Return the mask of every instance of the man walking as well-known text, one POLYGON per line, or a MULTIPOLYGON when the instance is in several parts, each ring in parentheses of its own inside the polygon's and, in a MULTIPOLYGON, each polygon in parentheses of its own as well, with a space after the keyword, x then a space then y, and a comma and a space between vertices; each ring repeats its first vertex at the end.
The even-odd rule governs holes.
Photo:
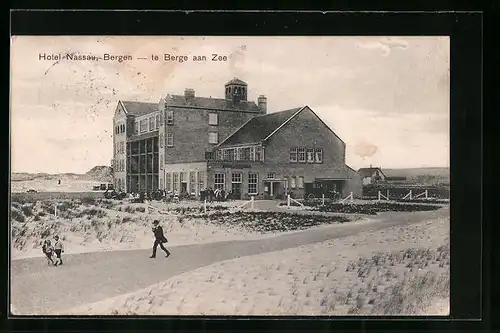
POLYGON ((151 254, 150 258, 155 258, 158 245, 159 245, 162 250, 166 253, 166 258, 170 257, 170 252, 164 247, 163 243, 169 242, 168 241, 164 235, 162 227, 159 225, 159 221, 158 220, 154 220, 153 225, 152 231, 153 231, 155 238, 152 255, 151 254))
POLYGON ((64 246, 58 235, 57 234, 54 238, 55 240, 54 249, 56 256, 55 266, 63 264, 61 254, 64 253, 64 246))

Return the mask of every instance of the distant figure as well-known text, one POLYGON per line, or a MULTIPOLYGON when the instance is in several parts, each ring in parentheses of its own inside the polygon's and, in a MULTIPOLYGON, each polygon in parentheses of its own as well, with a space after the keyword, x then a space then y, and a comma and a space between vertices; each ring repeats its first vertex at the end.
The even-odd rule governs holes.
POLYGON ((48 265, 54 265, 53 257, 54 253, 54 249, 51 244, 50 240, 45 240, 43 243, 42 247, 42 251, 45 255, 47 257, 47 261, 48 265))
POLYGON ((61 183, 61 180, 59 178, 58 180, 58 185, 62 184, 61 183))
POLYGON ((168 258, 169 257, 171 253, 165 248, 163 244, 167 242, 169 242, 168 241, 164 235, 162 227, 159 225, 159 221, 158 220, 154 220, 152 230, 155 237, 155 239, 153 247, 152 254, 149 258, 155 258, 158 245, 159 245, 162 250, 166 253, 166 258, 168 258))
POLYGON ((62 242, 59 238, 60 237, 56 235, 54 238, 55 240, 54 249, 56 256, 56 261, 54 264, 55 266, 63 264, 61 254, 64 253, 64 246, 62 242))
POLYGON ((208 196, 209 202, 212 202, 214 198, 214 194, 215 196, 213 189, 211 188, 209 188, 208 192, 208 196))

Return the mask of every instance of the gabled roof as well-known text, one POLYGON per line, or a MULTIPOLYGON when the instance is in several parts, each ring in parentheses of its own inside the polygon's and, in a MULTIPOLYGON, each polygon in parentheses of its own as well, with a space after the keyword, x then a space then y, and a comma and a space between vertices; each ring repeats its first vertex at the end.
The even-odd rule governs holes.
POLYGON ((138 117, 144 115, 158 111, 158 103, 134 102, 136 101, 120 101, 122 104, 124 108, 126 114, 129 115, 138 117))
POLYGON ((291 109, 254 117, 247 122, 240 128, 222 142, 219 146, 226 145, 233 145, 245 143, 254 143, 262 141, 266 139, 301 110, 305 107, 300 107, 291 109))
POLYGON ((371 177, 376 170, 377 170, 386 178, 385 174, 383 172, 380 167, 371 167, 369 168, 360 168, 358 171, 358 172, 363 178, 366 177, 371 177))
POLYGON ((234 78, 225 84, 226 86, 232 84, 242 85, 247 86, 247 85, 248 84, 243 81, 235 77, 236 78, 234 78))
POLYGON ((187 99, 182 95, 168 95, 166 99, 166 105, 169 106, 201 108, 205 109, 222 110, 220 111, 228 110, 226 111, 236 110, 252 112, 261 112, 261 111, 254 101, 240 101, 235 103, 231 100, 222 99, 218 98, 198 97, 194 97, 187 99))

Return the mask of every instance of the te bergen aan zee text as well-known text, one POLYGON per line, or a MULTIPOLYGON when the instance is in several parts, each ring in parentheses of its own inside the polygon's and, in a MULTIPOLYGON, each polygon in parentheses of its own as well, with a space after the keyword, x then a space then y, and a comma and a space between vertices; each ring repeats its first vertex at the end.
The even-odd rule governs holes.
MULTIPOLYGON (((122 62, 135 60, 131 55, 119 55, 105 54, 101 57, 96 55, 74 54, 49 54, 41 53, 38 57, 39 60, 46 60, 53 61, 66 60, 89 61, 96 61, 100 60, 122 62)), ((190 60, 195 61, 203 61, 224 62, 228 60, 227 56, 214 53, 209 56, 203 55, 195 55, 190 58, 186 55, 174 55, 165 53, 163 57, 154 54, 149 57, 139 57, 135 58, 144 60, 148 59, 154 61, 158 61, 177 62, 182 63, 190 60)))

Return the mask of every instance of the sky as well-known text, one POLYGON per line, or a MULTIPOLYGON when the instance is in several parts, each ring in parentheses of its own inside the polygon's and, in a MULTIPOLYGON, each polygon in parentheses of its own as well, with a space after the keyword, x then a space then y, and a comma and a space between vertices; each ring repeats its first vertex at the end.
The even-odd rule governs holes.
POLYGON ((97 165, 109 165, 112 157, 112 118, 119 100, 157 102, 168 94, 182 94, 185 88, 193 88, 197 96, 224 98, 224 83, 236 76, 248 83, 248 99, 255 101, 261 93, 267 97, 268 113, 307 105, 346 142, 346 163, 355 169, 372 165, 384 168, 449 167, 449 37, 252 37, 86 36, 13 36, 11 42, 11 172, 83 173, 97 165), (71 53, 101 57, 105 54, 133 56, 131 61, 43 60, 39 56, 71 53), (189 61, 164 61, 164 54, 189 56, 189 61), (207 55, 207 62, 192 62, 192 56, 207 55), (213 53, 226 57, 226 61, 210 61, 213 53), (151 60, 153 55, 158 55, 158 61, 151 60))

